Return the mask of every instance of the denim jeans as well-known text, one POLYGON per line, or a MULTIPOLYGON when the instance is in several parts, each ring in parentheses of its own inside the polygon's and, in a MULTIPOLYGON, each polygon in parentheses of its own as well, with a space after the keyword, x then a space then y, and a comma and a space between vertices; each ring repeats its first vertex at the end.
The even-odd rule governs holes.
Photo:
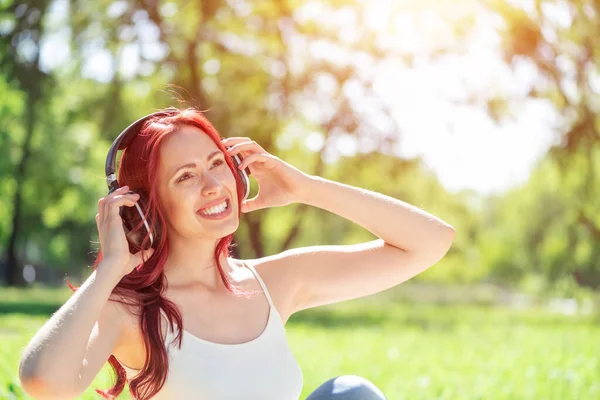
POLYGON ((306 400, 386 400, 386 398, 379 388, 369 381, 361 377, 353 375, 343 375, 329 380, 321 385, 306 398, 306 400))

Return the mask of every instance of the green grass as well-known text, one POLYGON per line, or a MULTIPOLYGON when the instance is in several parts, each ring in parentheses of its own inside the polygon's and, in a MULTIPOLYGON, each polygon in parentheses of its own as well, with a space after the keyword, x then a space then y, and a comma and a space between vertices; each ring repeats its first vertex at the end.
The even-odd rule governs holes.
MULTIPOLYGON (((304 381, 303 399, 323 381, 342 374, 361 375, 378 385, 390 400, 411 399, 484 399, 488 400, 529 399, 600 399, 600 321, 594 316, 567 316, 551 314, 540 310, 513 310, 483 306, 413 304, 406 302, 398 303, 376 296, 370 298, 304 311, 293 316, 287 326, 289 343, 303 371, 304 381)), ((32 336, 48 317, 70 295, 70 291, 53 289, 19 290, 0 289, 0 398, 29 399, 19 388, 17 368, 21 352, 32 336)), ((105 367, 81 399, 99 399, 93 388, 107 388, 111 386, 109 368, 105 367)), ((129 399, 125 391, 120 398, 129 399)))

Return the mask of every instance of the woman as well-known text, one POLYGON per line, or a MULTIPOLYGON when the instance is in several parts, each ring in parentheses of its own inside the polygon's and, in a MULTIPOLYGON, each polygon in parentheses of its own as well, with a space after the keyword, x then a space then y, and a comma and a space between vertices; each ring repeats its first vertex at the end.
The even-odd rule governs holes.
MULTIPOLYGON (((116 386, 105 392, 96 390, 107 399, 119 395, 127 378, 133 398, 139 399, 201 399, 298 400, 302 389, 302 373, 288 346, 284 326, 291 315, 301 310, 369 295, 388 289, 418 274, 441 259, 450 247, 455 233, 452 227, 434 216, 391 197, 306 174, 268 152, 249 138, 232 137, 223 140, 202 113, 194 109, 170 109, 143 119, 121 157, 118 178, 119 188, 99 200, 96 219, 101 249, 90 277, 35 335, 23 353, 19 372, 24 390, 36 399, 75 398, 87 388, 108 359, 117 373, 116 386), (242 213, 300 202, 327 210, 359 224, 380 238, 366 243, 340 246, 310 246, 252 260, 231 259, 228 249, 242 213), (139 222, 133 231, 125 232, 119 209, 132 210, 143 197, 149 232, 139 222), (250 171, 260 186, 255 198, 245 200, 245 186, 240 171, 250 171), (132 238, 143 231, 143 243, 132 238), (242 155, 241 165, 233 160, 242 155)), ((385 399, 381 391, 363 377, 345 376, 325 382, 307 399, 385 399)))

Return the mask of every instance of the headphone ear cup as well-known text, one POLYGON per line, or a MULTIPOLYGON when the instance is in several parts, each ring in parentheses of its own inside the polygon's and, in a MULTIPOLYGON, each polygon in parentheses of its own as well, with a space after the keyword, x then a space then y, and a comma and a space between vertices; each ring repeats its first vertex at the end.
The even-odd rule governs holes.
POLYGON ((249 196, 250 190, 250 181, 249 179, 250 171, 248 167, 244 168, 244 170, 239 170, 238 168, 244 158, 238 153, 232 157, 233 162, 235 167, 242 182, 243 190, 242 201, 246 200, 249 196))
POLYGON ((248 175, 244 170, 240 171, 239 172, 240 178, 242 182, 243 186, 243 191, 242 201, 246 201, 249 196, 250 190, 250 183, 248 175))
MULTIPOLYGON (((148 204, 146 192, 142 190, 138 190, 139 197, 137 201, 137 206, 130 207, 126 206, 122 206, 120 212, 123 222, 124 228, 128 242, 130 251, 133 255, 142 249, 142 243, 147 235, 150 233, 147 229, 144 223, 144 213, 146 213, 148 204)), ((145 220, 152 231, 152 242, 149 237, 143 249, 145 250, 151 247, 155 248, 158 241, 159 236, 156 231, 156 226, 151 223, 149 216, 146 216, 145 220)), ((134 193, 132 190, 130 193, 134 193)))

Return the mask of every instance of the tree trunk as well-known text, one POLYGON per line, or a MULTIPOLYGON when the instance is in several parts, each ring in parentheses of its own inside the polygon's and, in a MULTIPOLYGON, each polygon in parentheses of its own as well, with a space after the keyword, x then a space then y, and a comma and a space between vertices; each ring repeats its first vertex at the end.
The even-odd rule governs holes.
POLYGON ((26 116, 27 114, 26 136, 23 145, 22 157, 18 164, 15 172, 16 188, 13 201, 12 231, 7 250, 7 261, 5 278, 7 286, 23 286, 25 283, 22 273, 22 266, 17 256, 17 241, 21 227, 21 223, 22 189, 25 178, 26 167, 31 151, 31 141, 34 131, 36 114, 35 116, 36 107, 35 100, 30 94, 27 100, 26 116))

